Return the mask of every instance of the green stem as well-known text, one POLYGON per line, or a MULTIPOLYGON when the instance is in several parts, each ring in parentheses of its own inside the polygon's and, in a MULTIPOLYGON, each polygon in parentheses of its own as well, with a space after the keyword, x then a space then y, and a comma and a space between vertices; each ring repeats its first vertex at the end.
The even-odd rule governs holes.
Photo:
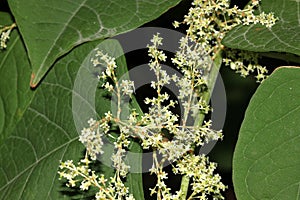
POLYGON ((188 176, 187 175, 183 175, 181 182, 181 186, 180 188, 181 194, 180 198, 181 200, 185 200, 187 195, 188 190, 189 182, 190 181, 188 176))
MULTIPOLYGON (((214 86, 217 79, 218 74, 222 63, 222 55, 221 57, 222 52, 220 50, 216 55, 214 60, 214 64, 212 67, 211 71, 208 76, 208 91, 203 95, 203 99, 207 102, 209 102, 214 86)), ((181 182, 181 186, 180 188, 181 194, 180 198, 181 200, 185 200, 188 192, 189 181, 190 181, 189 177, 187 175, 183 175, 181 182)), ((205 114, 203 113, 199 115, 199 116, 196 120, 195 125, 200 125, 203 123, 205 116, 205 114)))
MULTIPOLYGON (((212 67, 211 71, 208 76, 208 81, 207 85, 208 87, 208 91, 203 94, 203 100, 205 100, 208 104, 211 97, 219 71, 220 68, 222 63, 222 55, 221 57, 222 51, 219 51, 215 56, 214 63, 212 67)), ((194 125, 200 125, 203 123, 205 116, 204 112, 203 114, 202 112, 196 120, 196 124, 194 125)))
POLYGON ((0 27, 1 28, 2 28, 0 31, 1 32, 8 31, 6 30, 11 30, 16 27, 17 27, 16 23, 14 23, 8 26, 0 27))

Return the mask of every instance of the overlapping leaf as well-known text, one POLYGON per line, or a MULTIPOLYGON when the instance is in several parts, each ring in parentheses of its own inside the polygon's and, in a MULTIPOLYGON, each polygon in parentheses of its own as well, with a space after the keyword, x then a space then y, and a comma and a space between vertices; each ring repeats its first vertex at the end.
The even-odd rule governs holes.
POLYGON ((252 99, 246 112, 246 115, 240 131, 239 136, 234 155, 233 164, 233 177, 236 195, 239 200, 262 199, 300 199, 300 193, 300 122, 300 68, 282 68, 275 71, 257 90, 252 99))
POLYGON ((66 0, 27 0, 25 4, 23 0, 10 0, 9 5, 17 22, 26 45, 32 66, 33 73, 33 77, 31 81, 31 86, 35 87, 41 79, 57 59, 69 51, 75 46, 84 42, 111 36, 133 29, 143 24, 156 18, 171 7, 177 4, 181 0, 155 0, 151 1, 143 0, 132 0, 128 1, 120 0, 103 0, 99 1, 89 0, 78 0, 74 1, 66 0))
MULTIPOLYGON (((33 101, 13 133, 0 147, 0 199, 68 199, 72 198, 81 199, 88 193, 77 193, 65 187, 62 181, 59 181, 57 172, 60 159, 61 160, 73 159, 77 161, 83 156, 84 147, 78 140, 78 131, 83 126, 87 126, 86 117, 95 117, 94 103, 96 98, 98 103, 100 104, 98 112, 101 116, 110 106, 110 100, 101 96, 102 92, 91 93, 97 89, 97 69, 93 69, 89 72, 90 58, 87 54, 95 47, 98 42, 93 42, 82 45, 78 47, 55 64, 55 68, 49 74, 37 92, 33 101), (81 113, 76 112, 82 108, 89 108, 81 113), (86 99, 86 95, 93 97, 86 99)), ((135 191, 136 198, 139 199, 143 198, 141 174, 130 174, 128 178, 128 184, 134 186, 130 189, 135 191)), ((113 52, 111 53, 120 51, 120 47, 117 43, 113 42, 109 48, 113 52)), ((102 173, 108 174, 112 174, 112 169, 107 166, 101 166, 102 173)), ((127 67, 122 57, 120 61, 123 67, 127 67)), ((134 146, 134 151, 140 151, 140 146, 134 146)), ((140 160, 135 164, 141 166, 141 158, 135 158, 140 160)))
POLYGON ((227 34, 223 41, 224 44, 229 47, 234 48, 258 52, 266 52, 271 51, 282 52, 286 52, 298 55, 300 55, 300 0, 262 0, 261 11, 264 11, 266 13, 273 12, 275 16, 279 18, 275 25, 270 29, 264 27, 260 25, 240 26, 237 27, 227 34))
MULTIPOLYGON (((34 94, 34 92, 30 90, 29 86, 31 70, 29 62, 24 45, 23 44, 17 30, 13 30, 9 40, 7 49, 0 52, 0 144, 13 130, 25 111, 29 104, 34 94)), ((0 12, 1 25, 11 25, 13 22, 10 15, 7 13, 0 12)))

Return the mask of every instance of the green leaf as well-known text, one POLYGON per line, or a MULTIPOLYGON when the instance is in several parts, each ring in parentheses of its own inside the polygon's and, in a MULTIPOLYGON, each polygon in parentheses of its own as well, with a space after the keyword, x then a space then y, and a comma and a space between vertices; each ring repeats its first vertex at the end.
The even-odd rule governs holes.
POLYGON ((228 47, 233 48, 252 51, 259 52, 266 52, 270 51, 281 52, 285 52, 300 55, 300 39, 299 35, 300 31, 300 26, 299 17, 300 13, 299 4, 300 4, 299 0, 262 0, 261 7, 261 11, 268 13, 273 12, 275 16, 279 18, 275 25, 270 29, 262 27, 261 25, 239 26, 235 28, 227 34, 223 41, 222 41, 224 45, 228 47))
MULTIPOLYGON (((19 34, 17 30, 13 30, 11 33, 10 38, 7 49, 0 51, 0 145, 6 137, 13 131, 17 123, 22 117, 30 102, 35 92, 31 91, 29 86, 31 70, 25 48, 20 38, 19 34)), ((0 12, 1 25, 11 25, 13 22, 10 15, 8 13, 0 12)))
POLYGON ((57 59, 68 52, 77 45, 85 42, 108 37, 131 30, 158 17, 171 7, 176 5, 181 0, 154 0, 150 1, 142 0, 132 0, 128 1, 120 0, 103 0, 99 1, 89 0, 78 0, 74 1, 64 0, 28 0, 25 4, 23 0, 9 0, 9 4, 25 42, 27 48, 33 71, 33 77, 31 81, 31 86, 35 87, 57 59))
MULTIPOLYGON (((63 182, 58 180, 58 170, 59 160, 65 160, 72 159, 76 162, 84 156, 84 151, 85 147, 78 140, 78 134, 81 128, 88 126, 85 118, 90 117, 97 113, 93 109, 94 104, 96 98, 100 104, 98 112, 100 116, 110 108, 110 101, 105 98, 99 93, 93 94, 97 88, 97 80, 95 72, 99 69, 91 67, 89 51, 90 53, 100 41, 96 41, 80 45, 55 64, 54 68, 49 74, 38 89, 34 98, 30 106, 27 110, 14 131, 5 141, 0 147, 0 199, 72 199, 81 199, 90 194, 77 192, 66 187, 63 182), (79 114, 80 108, 89 108, 87 111, 79 114), (86 95, 94 97, 86 99, 86 95), (92 83, 88 86, 86 83, 92 83)), ((142 180, 142 174, 129 174, 128 182, 126 184, 134 186, 130 189, 135 192, 137 199, 143 199, 143 191, 140 191, 142 180)), ((101 165, 101 171, 107 176, 112 174, 113 169, 109 166, 101 165)), ((109 49, 113 48, 116 52, 121 51, 119 44, 114 41, 109 43, 109 49)), ((140 146, 134 146, 135 150, 141 151, 140 146)), ((141 163, 141 156, 138 160, 137 165, 141 163)), ((124 58, 121 58, 119 62, 125 62, 124 58)), ((126 63, 123 63, 123 67, 126 67, 126 63)))
POLYGON ((300 193, 300 122, 300 68, 279 68, 266 80, 260 85, 250 102, 241 128, 233 159, 233 178, 236 195, 239 200, 262 199, 300 199, 300 193))

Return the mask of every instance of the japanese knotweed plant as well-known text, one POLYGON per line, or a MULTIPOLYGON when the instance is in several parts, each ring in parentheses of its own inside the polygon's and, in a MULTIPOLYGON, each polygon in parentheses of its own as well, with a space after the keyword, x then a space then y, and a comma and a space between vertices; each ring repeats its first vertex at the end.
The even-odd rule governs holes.
POLYGON ((78 187, 82 190, 87 190, 91 187, 97 188, 95 199, 134 199, 134 195, 129 193, 129 188, 125 186, 124 181, 131 168, 124 160, 130 143, 130 138, 138 139, 143 149, 153 150, 153 164, 149 171, 157 176, 157 182, 154 188, 151 188, 151 195, 155 195, 159 199, 224 199, 222 193, 226 188, 218 174, 214 172, 217 163, 210 162, 207 156, 197 154, 195 148, 201 146, 210 141, 222 139, 222 132, 211 129, 211 121, 204 121, 204 116, 212 110, 209 105, 210 92, 215 80, 221 61, 245 77, 251 72, 256 72, 257 81, 264 80, 267 71, 264 67, 257 64, 258 59, 257 54, 227 49, 222 44, 222 40, 227 32, 236 26, 241 24, 246 25, 259 23, 269 28, 273 26, 276 20, 272 13, 262 13, 254 16, 254 10, 259 4, 259 0, 254 0, 242 10, 237 7, 229 7, 229 0, 194 0, 192 6, 182 22, 174 22, 175 28, 184 23, 187 27, 186 36, 179 40, 179 49, 171 59, 173 64, 182 75, 168 74, 162 67, 162 63, 167 62, 167 57, 163 51, 159 50, 163 40, 159 34, 154 35, 148 48, 148 53, 150 57, 149 68, 155 74, 156 80, 151 82, 151 86, 156 92, 156 97, 143 99, 150 109, 143 115, 137 113, 135 109, 131 109, 125 120, 123 116, 122 104, 134 95, 134 83, 130 80, 119 80, 116 75, 116 68, 122 66, 117 66, 114 58, 100 50, 96 50, 95 57, 91 59, 91 63, 96 67, 100 65, 105 67, 98 77, 101 86, 116 97, 117 113, 107 112, 103 118, 98 120, 92 119, 88 120, 89 127, 83 129, 79 139, 86 147, 86 156, 79 163, 75 163, 71 160, 61 162, 59 173, 61 178, 67 179, 67 187, 78 187), (102 174, 98 174, 88 165, 103 153, 103 137, 113 137, 115 151, 111 158, 115 173, 113 177, 106 177, 102 174), (163 168, 167 163, 172 165, 173 173, 182 175, 181 189, 173 194, 165 182, 169 175, 163 168), (176 101, 170 99, 170 94, 163 92, 162 88, 172 82, 179 88, 179 94, 176 101), (182 106, 182 116, 175 115, 169 110, 179 104, 182 106), (117 127, 119 131, 118 137, 111 135, 109 131, 117 127), (188 196, 188 187, 192 190, 188 196))

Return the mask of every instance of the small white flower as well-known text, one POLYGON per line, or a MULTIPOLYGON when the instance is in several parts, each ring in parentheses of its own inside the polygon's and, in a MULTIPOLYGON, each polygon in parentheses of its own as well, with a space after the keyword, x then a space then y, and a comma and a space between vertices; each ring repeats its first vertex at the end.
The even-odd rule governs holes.
POLYGON ((123 95, 126 95, 131 96, 133 93, 135 89, 134 88, 134 82, 129 80, 122 80, 120 85, 121 89, 121 90, 123 93, 123 95))
POLYGON ((96 124, 96 120, 95 120, 92 118, 91 117, 88 121, 89 126, 91 127, 95 125, 96 124))

